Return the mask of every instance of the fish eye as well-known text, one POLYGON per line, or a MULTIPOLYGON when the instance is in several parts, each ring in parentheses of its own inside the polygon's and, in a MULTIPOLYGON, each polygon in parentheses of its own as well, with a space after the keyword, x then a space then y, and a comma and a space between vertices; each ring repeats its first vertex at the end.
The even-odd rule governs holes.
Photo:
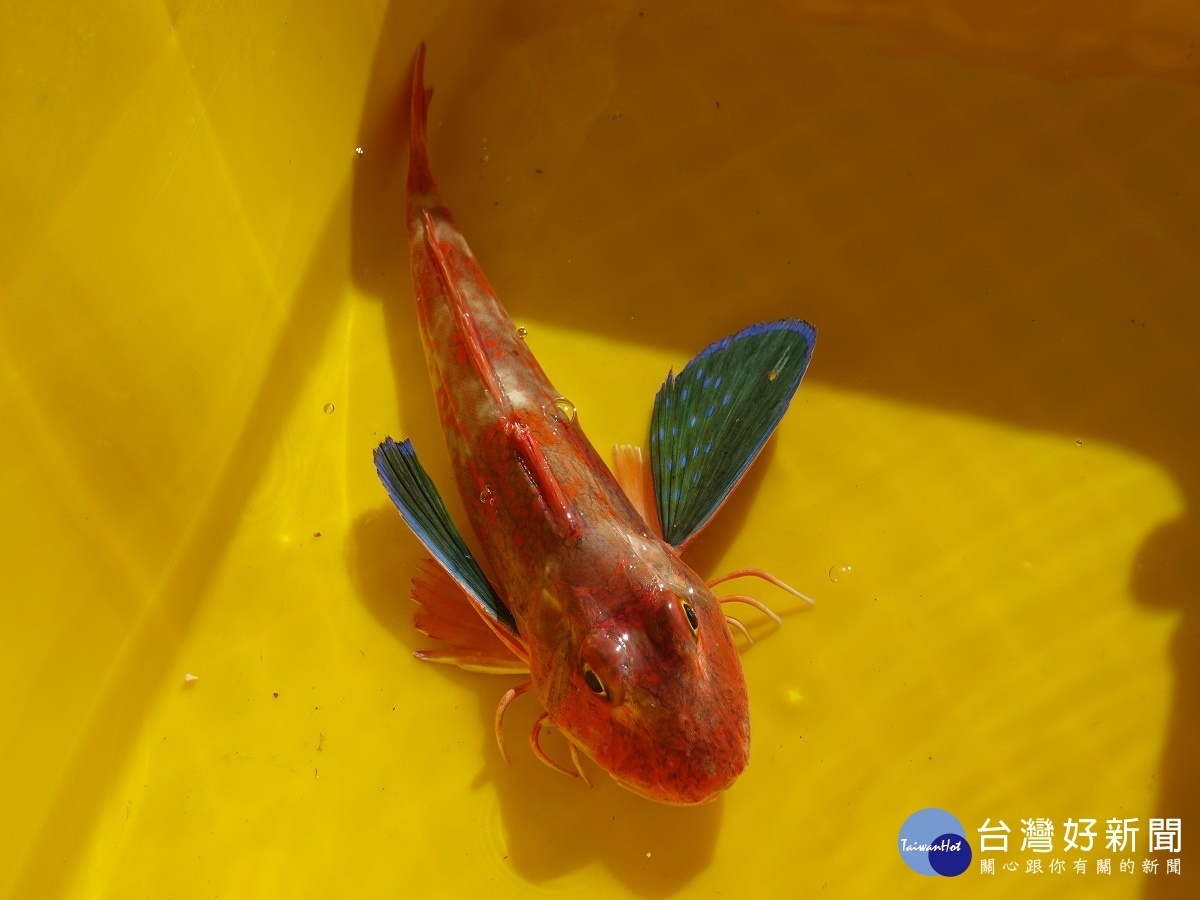
POLYGON ((607 699, 608 693, 603 683, 590 665, 584 663, 583 669, 584 679, 590 689, 598 696, 607 699))
POLYGON ((684 600, 681 604, 688 622, 693 634, 698 634, 699 624, 697 613, 690 602, 684 600))
POLYGON ((593 630, 584 638, 580 647, 579 670, 589 690, 603 701, 614 706, 622 704, 624 696, 624 685, 630 666, 626 645, 629 637, 624 631, 601 627, 593 630))

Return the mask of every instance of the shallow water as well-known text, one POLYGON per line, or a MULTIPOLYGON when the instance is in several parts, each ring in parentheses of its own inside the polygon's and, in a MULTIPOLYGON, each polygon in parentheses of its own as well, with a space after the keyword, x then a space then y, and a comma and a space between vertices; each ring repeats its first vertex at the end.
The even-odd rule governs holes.
POLYGON ((0 673, 6 808, 0 827, 0 894, 16 896, 373 896, 389 892, 669 896, 732 894, 924 895, 930 882, 905 868, 896 849, 901 822, 923 806, 952 811, 974 845, 986 818, 1013 829, 994 876, 967 870, 974 895, 1190 896, 1189 877, 1166 873, 1167 853, 1146 852, 1150 817, 1197 818, 1196 524, 1200 154, 1200 20, 1186 3, 979 12, 971 3, 765 4, 756 12, 701 2, 683 11, 628 3, 526 4, 518 15, 467 1, 425 7, 368 2, 349 13, 260 4, 250 13, 189 4, 22 19, 3 38, 2 105, 23 125, 0 136, 4 241, 0 241, 0 398, 12 438, 0 445, 7 646, 0 673), (766 585, 753 590, 785 618, 781 629, 750 608, 739 613, 757 642, 743 654, 755 728, 751 767, 725 798, 696 810, 653 806, 599 776, 591 792, 521 752, 534 707, 519 701, 506 723, 514 764, 505 766, 491 738, 491 712, 511 680, 418 664, 406 588, 419 550, 376 482, 369 451, 386 434, 411 437, 458 515, 417 335, 401 212, 407 66, 419 39, 428 40, 432 164, 459 222, 527 341, 597 447, 642 440, 660 379, 712 340, 754 321, 800 315, 821 331, 811 370, 775 440, 688 558, 702 575, 760 565, 818 599, 813 611, 766 585), (1084 853, 1088 871, 1026 874, 1019 820, 1041 818, 1139 818, 1137 851, 1084 853), (41 134, 35 156, 11 135, 41 134))

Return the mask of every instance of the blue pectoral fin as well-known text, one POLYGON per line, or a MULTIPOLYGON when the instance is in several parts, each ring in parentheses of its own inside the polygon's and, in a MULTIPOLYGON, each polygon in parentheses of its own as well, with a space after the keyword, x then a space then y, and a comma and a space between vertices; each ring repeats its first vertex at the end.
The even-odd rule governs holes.
POLYGON ((749 468, 780 421, 807 368, 817 333, 806 321, 782 320, 770 323, 754 325, 709 346, 688 363, 677 376, 670 373, 655 399, 651 422, 650 457, 657 507, 665 541, 680 549, 705 526, 749 468))
POLYGON ((449 515, 435 485, 421 465, 409 440, 398 442, 388 437, 374 451, 375 465, 380 478, 404 520, 423 544, 470 597, 481 614, 487 616, 515 636, 518 632, 514 617, 498 595, 471 553, 449 515))

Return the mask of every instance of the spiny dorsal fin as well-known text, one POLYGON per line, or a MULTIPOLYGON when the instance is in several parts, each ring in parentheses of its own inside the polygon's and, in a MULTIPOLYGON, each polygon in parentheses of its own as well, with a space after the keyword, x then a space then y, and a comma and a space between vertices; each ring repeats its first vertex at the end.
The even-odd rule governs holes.
POLYGON ((549 464, 541 447, 527 426, 519 422, 509 422, 506 431, 511 447, 529 475, 553 526, 561 538, 568 540, 576 539, 582 534, 583 526, 578 512, 549 464))

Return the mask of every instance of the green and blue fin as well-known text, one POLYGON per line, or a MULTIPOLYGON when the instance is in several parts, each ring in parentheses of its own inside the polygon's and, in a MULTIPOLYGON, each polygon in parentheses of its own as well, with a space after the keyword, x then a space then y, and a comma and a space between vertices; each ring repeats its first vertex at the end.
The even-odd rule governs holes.
MULTIPOLYGON (((503 643, 516 655, 521 656, 524 648, 513 615, 501 599, 471 553, 453 522, 436 487, 421 465, 409 440, 398 442, 388 437, 374 451, 375 465, 380 478, 402 517, 417 537, 432 554, 503 643)), ((424 602, 415 590, 414 595, 420 604, 424 602)), ((449 592, 443 589, 438 592, 447 597, 449 592)))
POLYGON ((650 461, 657 511, 664 539, 680 550, 708 523, 750 467, 781 420, 807 368, 817 333, 806 321, 782 320, 754 325, 710 345, 688 363, 677 376, 670 372, 656 397, 651 420, 650 461))

